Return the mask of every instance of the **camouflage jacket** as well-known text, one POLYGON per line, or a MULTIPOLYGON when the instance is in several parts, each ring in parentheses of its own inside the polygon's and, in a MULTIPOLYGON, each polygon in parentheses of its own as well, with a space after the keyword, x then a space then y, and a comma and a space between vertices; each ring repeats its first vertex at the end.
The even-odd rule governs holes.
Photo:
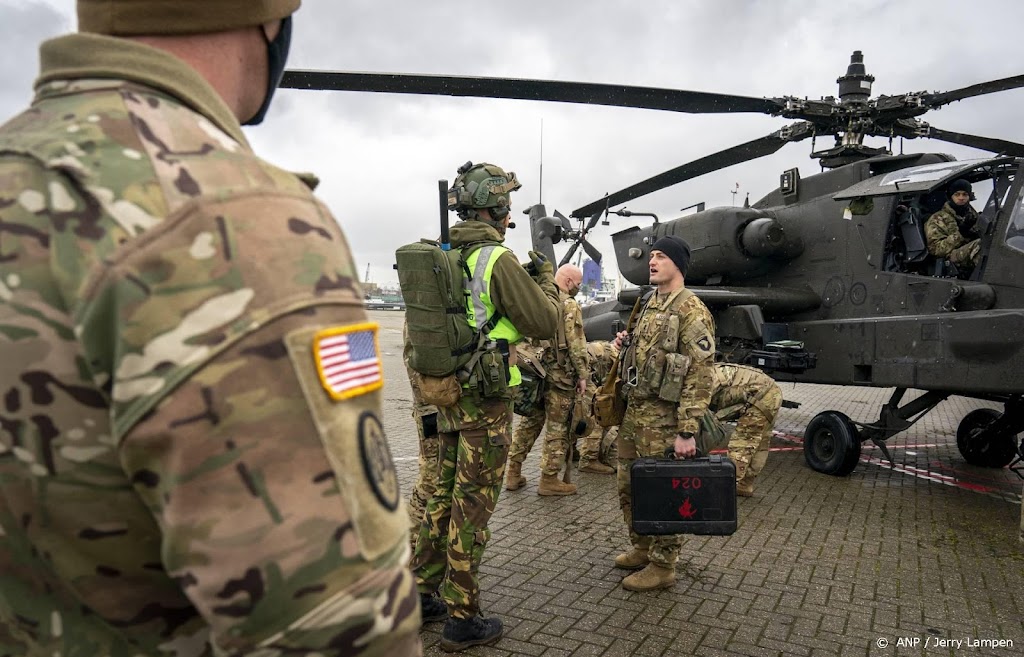
POLYGON ((592 341, 587 343, 588 359, 591 369, 590 381, 593 386, 598 387, 603 385, 618 355, 618 351, 613 342, 607 341, 592 341))
MULTIPOLYGON (((489 294, 496 311, 509 319, 523 336, 531 338, 547 338, 555 334, 558 320, 558 289, 551 274, 544 274, 534 281, 510 250, 497 258, 492 270, 489 294)), ((485 417, 476 397, 464 394, 457 405, 438 409, 438 429, 444 433, 482 426, 491 422, 492 418, 485 417)), ((497 230, 480 221, 461 221, 451 227, 450 236, 452 248, 460 248, 474 242, 485 241, 502 242, 503 238, 497 230)), ((508 399, 511 404, 512 390, 508 390, 508 399)))
POLYGON ((93 35, 70 35, 44 43, 33 106, 0 128, 0 463, 0 624, 20 646, 0 649, 31 655, 148 655, 419 654, 419 619, 414 581, 407 567, 407 521, 383 430, 376 326, 367 321, 349 247, 336 221, 300 179, 255 157, 232 114, 205 80, 176 58, 137 42, 93 35), (362 345, 366 367, 358 384, 325 376, 325 346, 341 337, 362 345))
POLYGON ((543 364, 547 373, 546 382, 554 387, 566 391, 574 390, 580 378, 589 378, 590 370, 586 339, 584 334, 581 309, 576 301, 566 293, 559 291, 561 324, 558 328, 555 339, 544 341, 543 364))
POLYGON ((677 404, 676 414, 677 432, 698 434, 700 430, 699 420, 708 409, 711 398, 715 349, 713 317, 698 297, 682 287, 668 294, 653 294, 647 302, 630 337, 630 345, 622 359, 623 375, 628 403, 659 399, 677 404))
POLYGON ((713 380, 712 397, 710 407, 719 419, 725 421, 734 421, 749 406, 756 406, 767 416, 774 417, 774 409, 760 403, 770 391, 778 390, 778 385, 769 375, 754 367, 727 363, 715 363, 713 370, 713 380))
POLYGON ((929 253, 935 257, 944 258, 957 248, 966 244, 979 236, 974 232, 978 221, 978 213, 968 204, 966 216, 962 218, 958 216, 948 201, 940 210, 932 215, 925 223, 924 231, 929 253))

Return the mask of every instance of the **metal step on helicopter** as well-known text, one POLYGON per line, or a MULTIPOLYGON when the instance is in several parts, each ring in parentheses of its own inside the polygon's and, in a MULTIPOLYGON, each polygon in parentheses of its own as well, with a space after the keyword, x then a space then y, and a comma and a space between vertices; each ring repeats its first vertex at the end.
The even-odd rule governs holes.
POLYGON ((822 411, 809 422, 804 433, 804 456, 812 469, 839 477, 851 473, 859 461, 862 443, 872 441, 891 460, 885 441, 914 424, 944 399, 957 394, 1003 405, 1003 412, 984 407, 967 413, 957 428, 957 445, 966 462, 980 466, 1022 468, 1024 419, 1024 175, 1024 145, 1006 140, 943 130, 918 119, 924 113, 956 101, 1024 86, 1024 75, 985 82, 946 92, 917 92, 871 98, 872 76, 866 72, 861 51, 854 52, 845 75, 838 78, 838 96, 811 100, 788 96, 765 98, 659 88, 527 79, 290 70, 281 85, 290 88, 525 99, 642 108, 691 113, 761 113, 798 121, 771 134, 697 159, 581 206, 566 217, 536 204, 528 210, 534 247, 555 261, 555 244, 570 245, 559 262, 569 262, 580 247, 598 262, 602 256, 586 237, 604 217, 652 216, 652 223, 615 232, 611 240, 621 276, 638 287, 585 309, 587 339, 611 339, 623 326, 636 298, 647 290, 650 247, 661 235, 679 235, 692 246, 692 256, 686 283, 715 314, 719 355, 726 360, 759 366, 780 381, 895 388, 874 422, 855 422, 839 411, 822 411), (720 169, 775 153, 785 145, 809 139, 822 172, 802 178, 797 167, 780 172, 778 187, 752 204, 704 209, 668 221, 621 206, 628 201, 720 169), (982 244, 977 267, 966 272, 927 253, 923 223, 946 202, 946 187, 956 179, 967 179, 983 200, 978 227, 982 244), (992 152, 992 157, 960 161, 941 153, 891 154, 890 149, 864 145, 867 136, 907 139, 929 138, 992 152), (816 138, 835 137, 834 147, 814 151, 816 138), (924 391, 909 402, 903 399, 910 389, 924 391))

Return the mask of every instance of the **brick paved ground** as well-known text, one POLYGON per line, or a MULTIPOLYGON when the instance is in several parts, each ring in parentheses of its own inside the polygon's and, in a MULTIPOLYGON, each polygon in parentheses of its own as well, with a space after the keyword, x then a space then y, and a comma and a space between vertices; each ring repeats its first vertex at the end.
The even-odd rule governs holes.
MULTIPOLYGON (((879 461, 877 449, 865 449, 862 462, 850 477, 836 478, 815 473, 805 465, 799 439, 808 420, 823 409, 840 409, 856 421, 873 421, 890 390, 783 384, 786 399, 802 403, 800 409, 782 409, 768 465, 759 480, 755 497, 739 499, 740 529, 730 537, 689 537, 684 544, 675 587, 649 594, 626 592, 611 559, 628 544, 617 503, 613 476, 579 474, 580 494, 564 498, 537 497, 539 447, 526 461, 527 488, 503 493, 491 525, 493 533, 481 570, 483 608, 505 620, 505 637, 496 646, 466 651, 473 655, 592 656, 755 656, 1024 656, 1024 547, 1018 541, 1021 481, 1006 470, 987 470, 966 465, 955 448, 955 428, 963 414, 985 404, 958 397, 945 401, 908 432, 889 441, 896 466, 879 461), (1013 647, 936 647, 936 640, 1012 640, 1013 647)), ((410 419, 410 395, 400 357, 402 313, 372 312, 381 325, 387 382, 385 424, 404 490, 408 493, 416 474, 416 434, 410 419)), ((433 623, 422 633, 427 655, 443 655, 437 645, 441 623, 433 623)))

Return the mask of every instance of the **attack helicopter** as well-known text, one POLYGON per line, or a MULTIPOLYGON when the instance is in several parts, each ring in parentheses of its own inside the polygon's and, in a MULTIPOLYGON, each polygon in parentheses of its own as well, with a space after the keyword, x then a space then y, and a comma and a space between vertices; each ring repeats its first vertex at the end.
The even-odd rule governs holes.
POLYGON ((685 180, 774 153, 787 144, 809 139, 822 172, 803 177, 797 167, 780 172, 779 187, 745 206, 704 209, 672 220, 627 228, 611 235, 616 259, 622 277, 639 287, 625 290, 615 299, 585 308, 587 339, 611 339, 622 327, 637 297, 647 291, 650 246, 663 235, 679 235, 692 246, 687 283, 715 315, 719 355, 727 361, 756 365, 782 381, 895 388, 875 422, 857 423, 834 409, 817 414, 804 433, 804 457, 814 470, 837 476, 849 475, 859 461, 863 441, 872 441, 890 458, 885 441, 908 428, 950 395, 961 395, 1003 404, 1003 413, 985 407, 966 414, 957 428, 957 446, 967 463, 990 467, 1014 466, 1024 455, 1024 372, 1024 177, 1024 144, 939 129, 916 118, 947 103, 1024 86, 1024 75, 982 83, 947 92, 919 92, 871 98, 872 76, 866 72, 861 51, 855 51, 835 97, 810 100, 791 97, 757 98, 693 91, 539 80, 289 70, 281 86, 295 88, 511 98, 636 107, 693 113, 755 112, 799 120, 770 135, 703 157, 581 206, 566 217, 537 205, 528 209, 534 247, 555 261, 555 244, 571 243, 561 262, 568 262, 581 246, 596 261, 602 257, 586 238, 602 217, 642 215, 620 207, 624 203, 685 180), (985 199, 980 214, 981 253, 977 267, 968 273, 928 254, 922 226, 931 214, 942 207, 949 182, 966 178, 985 199), (898 154, 863 144, 866 135, 905 139, 930 138, 993 152, 993 157, 960 161, 940 153, 898 154), (834 147, 814 151, 816 137, 835 137, 834 147), (909 389, 924 393, 904 403, 909 389))

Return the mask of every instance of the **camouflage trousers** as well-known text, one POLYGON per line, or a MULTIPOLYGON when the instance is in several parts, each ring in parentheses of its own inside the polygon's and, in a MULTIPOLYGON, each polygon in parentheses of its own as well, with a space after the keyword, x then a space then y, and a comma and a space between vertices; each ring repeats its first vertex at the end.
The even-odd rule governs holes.
POLYGON ((778 387, 774 387, 745 408, 736 420, 736 428, 729 440, 728 447, 729 456, 736 466, 736 477, 738 482, 751 485, 766 465, 774 423, 783 399, 778 387))
POLYGON ((618 427, 612 427, 604 429, 596 425, 593 431, 589 436, 584 438, 580 449, 580 456, 579 467, 583 469, 590 461, 597 461, 614 467, 617 462, 617 441, 618 427))
POLYGON ((426 506, 411 567, 415 573, 419 590, 423 593, 438 591, 448 608, 449 615, 458 618, 469 618, 479 614, 479 592, 478 571, 490 533, 488 523, 499 498, 510 442, 512 409, 510 400, 493 399, 480 402, 480 419, 455 432, 439 432, 437 486, 426 506))
MULTIPOLYGON (((673 446, 677 432, 677 405, 656 399, 638 401, 630 400, 618 434, 618 453, 617 486, 620 506, 632 546, 638 549, 647 551, 651 562, 662 567, 675 568, 682 542, 683 535, 642 536, 632 531, 632 524, 630 467, 637 457, 662 457, 667 447, 673 446)), ((698 437, 698 449, 703 453, 708 453, 710 445, 703 445, 698 437)))
POLYGON ((514 462, 523 463, 540 434, 546 425, 540 465, 541 474, 557 475, 565 463, 569 442, 568 427, 569 417, 574 399, 574 393, 548 387, 544 394, 544 414, 523 417, 515 429, 509 459, 514 462))
POLYGON ((947 257, 949 261, 959 268, 969 270, 973 269, 976 265, 978 256, 980 251, 980 239, 975 239, 951 251, 947 257))
POLYGON ((437 413, 420 416, 414 410, 413 417, 417 428, 419 449, 418 474, 408 504, 411 550, 415 551, 427 503, 432 496, 437 486, 439 442, 437 430, 437 413))

